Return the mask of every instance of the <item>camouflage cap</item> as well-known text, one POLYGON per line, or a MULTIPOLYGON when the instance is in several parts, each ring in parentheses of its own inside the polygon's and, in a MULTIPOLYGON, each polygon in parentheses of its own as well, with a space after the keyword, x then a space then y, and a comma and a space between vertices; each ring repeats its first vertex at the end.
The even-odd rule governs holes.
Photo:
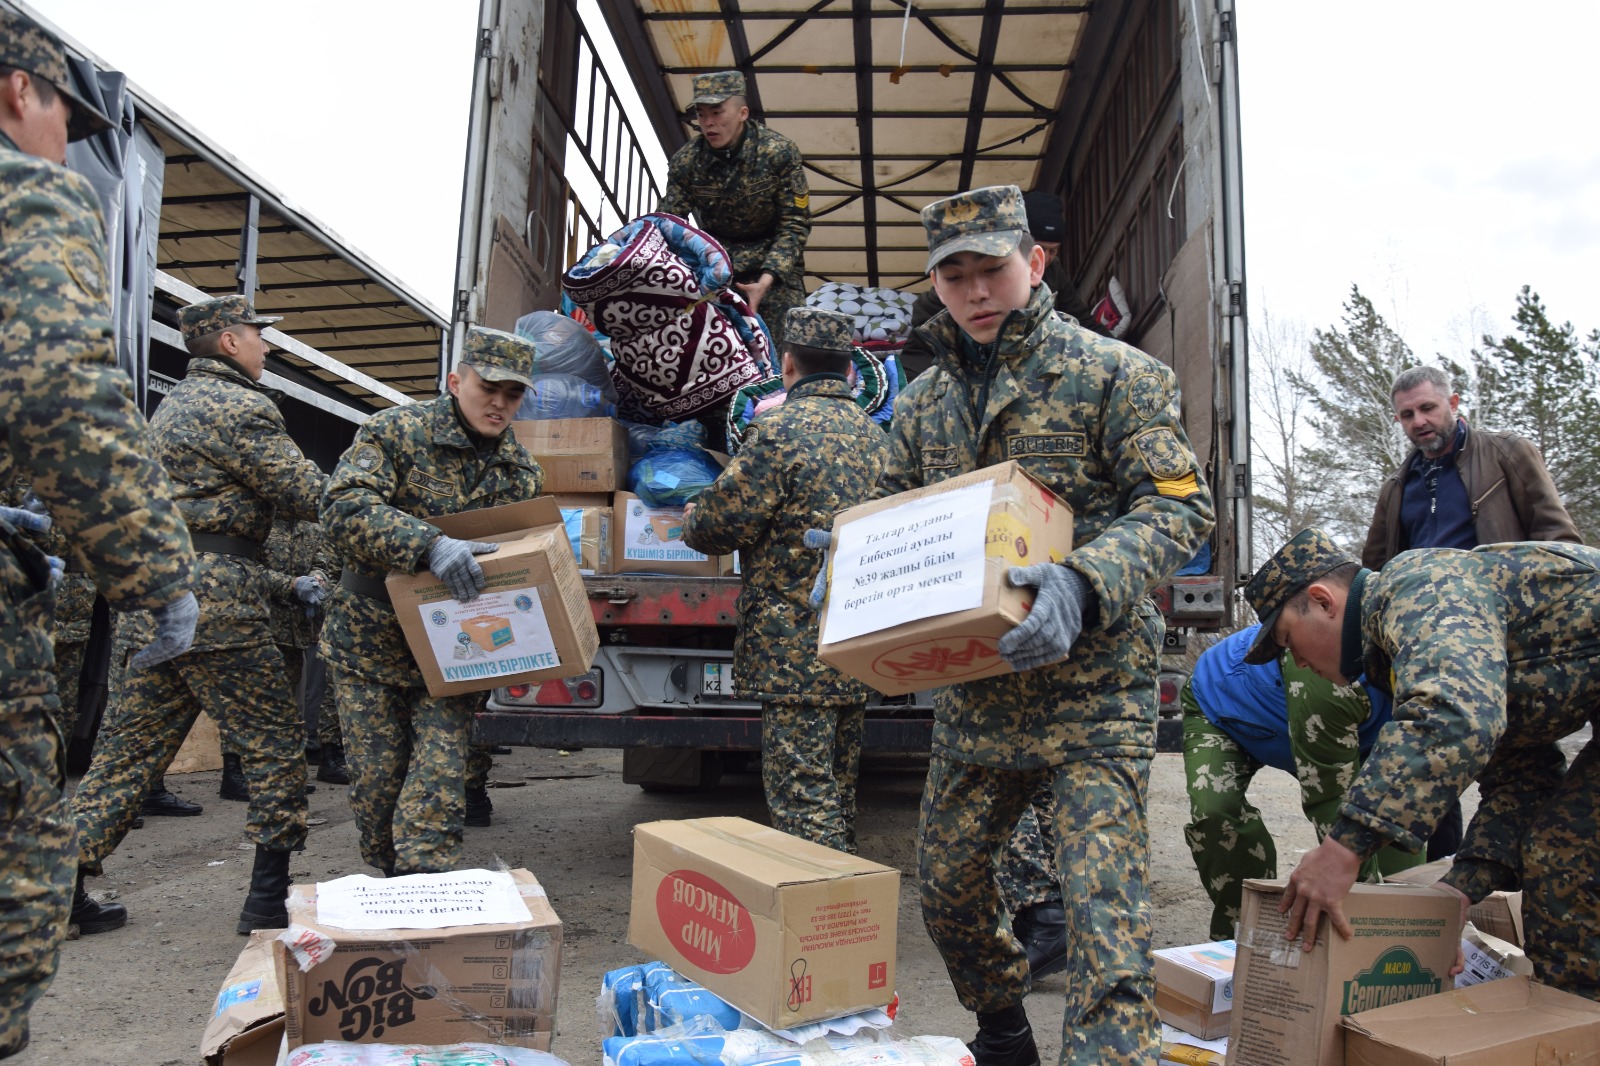
POLYGON ((746 95, 746 83, 742 73, 736 70, 699 75, 693 79, 693 95, 691 106, 702 105, 716 105, 731 97, 746 95))
POLYGON ((249 297, 241 294, 233 294, 197 302, 184 307, 179 314, 180 327, 184 341, 189 342, 235 325, 267 326, 282 321, 282 316, 256 314, 249 297))
POLYGON ((850 355, 854 351, 853 318, 843 313, 810 307, 801 306, 789 309, 785 317, 783 339, 784 343, 850 355))
POLYGON ((1261 622, 1260 632, 1245 656, 1245 662, 1256 665, 1270 663, 1281 655, 1283 649, 1270 635, 1285 605, 1310 584, 1342 565, 1357 561, 1340 549, 1328 535, 1319 529, 1311 528, 1302 531, 1276 552, 1250 579, 1245 588, 1245 595, 1261 622))
POLYGON ((487 381, 512 381, 531 387, 537 349, 533 342, 520 336, 491 328, 474 326, 469 329, 463 348, 461 364, 472 368, 487 381))
POLYGON ((90 105, 74 91, 65 52, 60 43, 35 23, 7 9, 0 9, 0 65, 18 69, 51 83, 57 91, 69 101, 72 113, 68 123, 68 140, 76 141, 110 128, 112 124, 97 107, 90 105))
POLYGON ((1015 185, 984 187, 929 204, 921 212, 921 219, 928 236, 930 255, 926 269, 931 272, 939 262, 956 253, 969 251, 996 257, 1009 255, 1030 230, 1021 190, 1015 185))

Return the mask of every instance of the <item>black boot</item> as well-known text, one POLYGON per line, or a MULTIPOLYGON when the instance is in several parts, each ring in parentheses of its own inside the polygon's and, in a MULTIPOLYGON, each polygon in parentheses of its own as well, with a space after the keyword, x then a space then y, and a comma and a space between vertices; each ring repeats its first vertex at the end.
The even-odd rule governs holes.
POLYGON ((1064 907, 1060 902, 1047 902, 1029 905, 1018 911, 1012 922, 1012 930, 1026 951, 1032 976, 1036 980, 1057 972, 1065 966, 1067 954, 1064 907))
POLYGON ((972 1054, 974 1066, 1039 1066, 1040 1060, 1027 1015, 1021 1004, 997 1011, 977 1014, 979 1031, 968 1047, 972 1054))
POLYGON ((316 775, 318 781, 346 786, 351 783, 342 745, 329 743, 322 745, 321 759, 316 775))
POLYGON ((469 827, 487 827, 491 825, 493 807, 486 787, 468 788, 466 792, 465 825, 469 827))
POLYGON ((288 924, 286 897, 291 880, 289 871, 290 851, 274 850, 257 844, 250 888, 236 928, 238 934, 245 935, 257 929, 285 929, 288 924))
POLYGON ((242 768, 242 758, 239 754, 224 753, 219 795, 228 800, 248 802, 249 798, 248 786, 242 768))
POLYGON ((176 816, 198 816, 204 811, 201 804, 185 800, 168 790, 162 780, 157 780, 152 785, 141 806, 141 813, 145 815, 176 816))
POLYGON ((124 906, 114 903, 100 903, 91 898, 84 887, 84 873, 79 871, 69 918, 70 923, 77 926, 81 935, 91 935, 110 931, 123 927, 128 921, 128 912, 124 906))

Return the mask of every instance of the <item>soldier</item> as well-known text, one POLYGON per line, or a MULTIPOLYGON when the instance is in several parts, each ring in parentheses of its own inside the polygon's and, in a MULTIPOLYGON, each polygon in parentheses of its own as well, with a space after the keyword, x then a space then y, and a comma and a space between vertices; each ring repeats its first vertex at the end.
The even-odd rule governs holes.
MULTIPOLYGON (((73 93, 61 44, 20 16, 0 8, 0 438, 0 484, 29 483, 43 511, 0 507, 0 576, 8 606, 0 620, 0 738, 6 766, 6 802, 0 806, 0 1060, 29 1044, 28 1011, 49 985, 76 896, 73 832, 64 794, 65 774, 50 634, 52 563, 24 534, 55 526, 107 601, 123 609, 154 608, 159 638, 138 657, 143 666, 183 652, 194 635, 193 550, 164 472, 149 452, 127 375, 115 365, 105 234, 96 195, 86 179, 62 167, 67 143, 108 128, 106 119, 73 93)), ((121 908, 104 907, 83 932, 98 933, 126 921, 121 908)))
MULTIPOLYGON (((1344 790, 1392 712, 1387 693, 1370 684, 1336 685, 1299 666, 1289 656, 1261 665, 1248 665, 1243 660, 1260 627, 1253 625, 1231 635, 1202 653, 1181 692, 1184 764, 1191 814, 1184 832, 1204 888, 1214 904, 1209 935, 1214 941, 1232 938, 1238 920, 1244 880, 1277 877, 1276 847, 1260 813, 1245 796, 1256 773, 1266 765, 1294 775, 1300 783, 1302 808, 1321 839, 1336 817, 1344 790)), ((1421 856, 1384 848, 1362 866, 1361 880, 1372 881, 1422 863, 1421 856)))
POLYGON ((1072 507, 1076 547, 1064 563, 1012 569, 1011 583, 1038 589, 1029 618, 1002 638, 999 649, 1018 673, 938 689, 932 756, 923 802, 918 859, 924 921, 943 955, 962 1005, 978 1013, 979 1032, 971 1045, 976 1066, 1029 1066, 1039 1060, 1022 1002, 1030 983, 1027 956, 1002 919, 994 863, 1035 792, 1047 784, 1055 795, 1056 865, 1071 912, 1062 1062, 1149 1063, 1158 1049, 1151 969, 1144 796, 1154 747, 1161 618, 1145 594, 1193 556, 1213 525, 1212 501, 1185 436, 1172 372, 1123 343, 1104 339, 1055 314, 1042 251, 1033 244, 1019 188, 981 188, 930 205, 921 212, 931 251, 928 267, 946 309, 918 330, 935 354, 935 366, 910 384, 897 405, 881 494, 904 491, 1014 459, 1072 507))
POLYGON ((1336 682, 1362 674, 1389 682, 1395 712, 1348 790, 1329 834, 1292 873, 1281 908, 1289 914, 1286 936, 1311 949, 1322 915, 1347 940, 1353 931, 1341 908, 1361 862, 1385 844, 1420 852, 1450 804, 1476 779, 1481 799, 1453 865, 1439 884, 1459 895, 1463 910, 1497 890, 1522 890, 1526 950, 1540 981, 1591 999, 1600 999, 1600 896, 1595 887, 1600 875, 1600 739, 1592 737, 1568 767, 1557 740, 1596 722, 1600 698, 1600 549, 1557 542, 1501 543, 1471 550, 1425 549, 1402 552, 1375 573, 1348 559, 1322 531, 1313 529, 1299 533, 1250 579, 1245 593, 1263 623, 1247 661, 1269 660, 1285 648, 1301 664, 1336 682))
POLYGON ((246 831, 256 846, 250 888, 236 927, 239 933, 285 926, 290 853, 302 847, 306 832, 305 769, 300 719, 287 688, 282 657, 272 642, 259 562, 276 513, 312 517, 325 478, 291 441, 273 395, 258 385, 268 348, 260 332, 279 317, 257 315, 245 295, 205 299, 180 311, 180 328, 191 358, 185 379, 163 400, 150 424, 153 446, 174 484, 176 502, 188 521, 199 557, 200 635, 189 652, 158 668, 141 670, 137 659, 74 800, 81 867, 94 876, 128 831, 151 781, 162 776, 202 709, 212 716, 227 744, 242 752, 251 798, 246 831))
POLYGON ((432 570, 462 602, 476 598, 486 579, 474 557, 496 546, 443 536, 427 519, 534 498, 542 490, 543 472, 508 428, 531 378, 535 351, 532 342, 501 331, 474 326, 467 335, 460 367, 447 376, 447 391, 431 401, 381 411, 362 426, 332 475, 322 506, 322 526, 345 565, 323 629, 320 646, 336 693, 364 861, 390 875, 449 870, 461 860, 469 733, 483 695, 430 696, 389 601, 383 578, 391 571, 432 570))
POLYGON ((835 312, 799 307, 788 311, 780 362, 787 398, 753 423, 740 450, 715 482, 686 509, 684 541, 695 550, 717 556, 740 550, 744 574, 733 674, 741 694, 762 701, 762 774, 772 824, 780 830, 843 851, 855 853, 855 793, 868 688, 816 658, 817 618, 807 600, 821 568, 821 558, 801 543, 807 530, 830 524, 834 513, 871 497, 888 449, 882 430, 855 404, 847 376, 854 350, 851 318, 835 312))
POLYGON ((736 70, 694 77, 692 103, 700 133, 674 153, 658 211, 685 217, 693 212, 700 226, 722 242, 732 259, 735 283, 775 335, 782 332, 788 309, 805 304, 805 271, 803 250, 811 230, 808 187, 799 151, 792 141, 750 118, 744 75, 736 70))

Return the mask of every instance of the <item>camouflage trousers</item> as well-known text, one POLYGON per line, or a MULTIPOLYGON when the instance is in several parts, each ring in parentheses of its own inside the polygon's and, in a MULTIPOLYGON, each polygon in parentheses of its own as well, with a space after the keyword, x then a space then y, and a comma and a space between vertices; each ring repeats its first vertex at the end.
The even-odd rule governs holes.
POLYGON ((856 854, 856 798, 865 714, 865 704, 830 705, 821 703, 784 701, 764 704, 762 723, 762 773, 764 790, 772 826, 784 832, 841 851, 856 854))
POLYGON ((466 765, 465 787, 469 790, 480 790, 487 787, 488 777, 493 764, 492 745, 469 744, 466 765))
POLYGON ((1600 710, 1591 714, 1592 737, 1570 764, 1554 795, 1538 810, 1522 843, 1522 877, 1525 948, 1540 981, 1574 994, 1600 1001, 1600 894, 1600 710))
POLYGON ((481 694, 433 698, 422 688, 393 686, 367 679, 329 662, 329 678, 335 690, 351 783, 348 795, 361 833, 360 848, 365 863, 387 872, 399 874, 451 871, 462 862, 465 812, 465 789, 471 721, 483 698, 481 694))
POLYGON ((307 736, 314 737, 320 745, 342 747, 343 743, 333 686, 329 680, 327 667, 321 658, 318 646, 314 644, 303 651, 302 709, 305 720, 307 736))
POLYGON ((1204 888, 1213 905, 1208 934, 1213 942, 1232 939, 1239 917, 1244 879, 1276 877, 1276 846, 1258 810, 1246 797, 1247 788, 1262 765, 1221 728, 1204 717, 1187 685, 1179 697, 1183 707, 1183 758, 1191 816, 1183 831, 1204 888))
POLYGON ((919 875, 924 924, 942 956, 963 1007, 985 1013, 1021 1003, 1031 986, 1027 957, 1002 910, 996 875, 999 857, 1039 788, 1050 788, 1054 799, 1055 858, 1065 900, 1067 959, 1061 1063, 1150 1064, 1159 1048, 1151 957, 1151 916, 1147 883, 1149 844, 1145 808, 1150 764, 1146 758, 1087 758, 1053 767, 1019 770, 962 763, 937 755, 932 758, 922 802, 919 847, 919 875))
POLYGON ((71 641, 55 643, 55 671, 60 708, 58 719, 63 737, 70 744, 77 720, 81 677, 84 667, 87 641, 71 641))
POLYGON ((1005 910, 1013 916, 1025 908, 1039 904, 1060 904, 1062 900, 1060 881, 1056 874, 1053 856, 1055 847, 1054 830, 1053 795, 1049 786, 1041 786, 1033 795, 1029 807, 1025 809, 1009 841, 997 873, 997 881, 1005 910))
POLYGON ((255 647, 195 652, 144 670, 128 670, 122 681, 120 696, 98 741, 90 768, 80 782, 71 807, 79 832, 79 863, 91 874, 100 875, 102 860, 115 850, 132 826, 151 784, 161 779, 203 709, 216 722, 227 750, 240 752, 250 797, 246 828, 247 839, 273 850, 299 850, 306 836, 305 765, 298 713, 286 688, 283 659, 276 646, 265 644, 255 647))

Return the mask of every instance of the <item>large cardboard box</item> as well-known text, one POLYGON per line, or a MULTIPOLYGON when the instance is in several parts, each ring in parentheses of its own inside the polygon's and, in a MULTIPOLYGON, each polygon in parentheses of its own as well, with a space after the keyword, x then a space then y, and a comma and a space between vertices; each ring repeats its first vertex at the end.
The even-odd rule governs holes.
POLYGON ((1352 1015, 1344 1020, 1346 1066, 1552 1066, 1600 1061, 1600 1004, 1537 983, 1520 976, 1473 986, 1447 995, 1406 1002, 1352 1015))
MULTIPOLYGON (((1495 892, 1470 908, 1467 920, 1480 931, 1518 947, 1524 947, 1522 907, 1522 891, 1510 892, 1495 892)), ((1449 858, 1437 860, 1386 876, 1385 880, 1390 882, 1423 885, 1431 885, 1441 879, 1453 864, 1449 858)))
POLYGON ((1278 913, 1285 881, 1247 880, 1244 887, 1235 966, 1234 1005, 1229 1033, 1228 1066, 1342 1066, 1344 1059, 1342 1016, 1447 991, 1460 940, 1461 924, 1458 897, 1437 889, 1417 886, 1355 884, 1342 908, 1355 933, 1349 942, 1333 932, 1326 917, 1320 920, 1314 949, 1302 950, 1302 936, 1289 943, 1283 938, 1289 916, 1278 913))
POLYGON ((536 878, 525 869, 510 871, 514 886, 528 912, 526 920, 506 924, 455 926, 437 929, 346 930, 319 921, 316 886, 292 889, 289 902, 290 926, 274 941, 274 960, 283 997, 288 1048, 323 1041, 441 1044, 475 1041, 549 1050, 555 1020, 562 945, 562 926, 536 878))
POLYGON ((284 1007, 275 970, 273 943, 278 934, 275 930, 253 932, 229 973, 216 999, 212 1016, 203 1033, 200 1050, 205 1066, 274 1066, 284 1031, 284 1007))
POLYGON ((762 1023, 779 1029, 886 1005, 894 998, 899 871, 735 817, 649 822, 636 826, 629 943, 662 960, 762 1023))
POLYGON ((719 577, 721 566, 719 557, 708 556, 693 550, 683 541, 683 508, 649 507, 634 494, 624 491, 615 494, 612 525, 615 539, 611 562, 615 573, 650 573, 705 577, 719 577))
POLYGON ((166 772, 171 775, 219 770, 222 766, 222 759, 219 730, 213 719, 205 711, 201 711, 166 772))
POLYGON ((613 512, 611 495, 583 494, 556 494, 554 498, 560 508, 569 543, 578 562, 580 574, 587 576, 610 573, 614 540, 611 529, 613 512))
POLYGON ((488 582, 482 593, 468 604, 455 600, 446 586, 427 569, 412 575, 392 572, 385 581, 396 615, 432 696, 444 696, 578 675, 589 670, 598 648, 598 635, 581 578, 555 500, 545 497, 428 520, 449 536, 500 544, 498 551, 477 557, 488 582))
POLYGON ((609 418, 514 420, 511 425, 516 438, 533 456, 544 472, 544 491, 548 493, 609 493, 626 488, 629 461, 627 429, 619 421, 609 418))
POLYGON ((1226 1036, 1230 1027, 1234 980, 1235 945, 1233 940, 1189 946, 1158 949, 1153 953, 1157 1011, 1163 1021, 1201 1039, 1212 1040, 1226 1036))
POLYGON ((1024 619, 1032 604, 1033 590, 1013 588, 1006 582, 1009 567, 1063 560, 1072 550, 1072 511, 1014 460, 845 510, 835 517, 829 593, 820 630, 818 657, 886 694, 895 695, 1012 672, 997 650, 998 639, 1024 619), (921 612, 936 612, 838 640, 835 634, 921 612), (952 610, 951 581, 963 581, 974 606, 952 610), (956 541, 969 550, 946 551, 956 541), (939 509, 947 493, 954 506, 939 509), (990 484, 986 499, 978 486, 990 484))

